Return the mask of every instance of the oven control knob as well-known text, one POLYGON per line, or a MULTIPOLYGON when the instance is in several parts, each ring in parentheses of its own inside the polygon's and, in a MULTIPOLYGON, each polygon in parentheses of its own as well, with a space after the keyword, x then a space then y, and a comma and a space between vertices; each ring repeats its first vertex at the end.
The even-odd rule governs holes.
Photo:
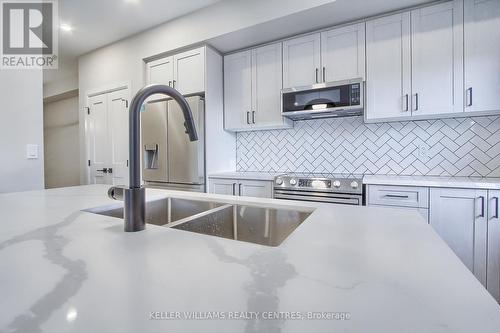
POLYGON ((341 184, 340 181, 337 180, 333 182, 333 186, 336 188, 340 188, 341 184))
POLYGON ((290 185, 295 186, 297 184, 297 180, 293 178, 291 179, 290 180, 290 185))
POLYGON ((360 186, 359 185, 358 182, 354 181, 352 181, 350 185, 351 185, 351 188, 356 189, 360 186))
POLYGON ((277 178, 276 181, 275 181, 277 185, 282 185, 283 183, 283 179, 281 178, 277 178))

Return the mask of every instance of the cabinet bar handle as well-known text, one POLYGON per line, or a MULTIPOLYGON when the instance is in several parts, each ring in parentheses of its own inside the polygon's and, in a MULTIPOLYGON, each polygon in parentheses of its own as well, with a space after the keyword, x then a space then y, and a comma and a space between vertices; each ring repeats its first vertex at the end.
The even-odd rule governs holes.
POLYGON ((407 195, 402 195, 390 194, 386 194, 385 197, 392 198, 400 198, 407 199, 410 197, 407 195))
POLYGON ((252 123, 255 124, 255 111, 252 111, 252 123))
POLYGON ((323 82, 326 82, 326 68, 324 65, 322 69, 323 78, 323 82))
POLYGON ((415 109, 413 110, 418 111, 419 109, 419 97, 417 92, 415 95, 415 109))
POLYGON ((171 87, 172 86, 172 82, 170 79, 168 82, 168 86, 171 87))
POLYGON ((492 217, 492 218, 497 219, 499 218, 499 199, 500 198, 496 197, 491 198, 495 201, 494 210, 495 208, 495 213, 492 217))
POLYGON ((484 196, 480 196, 477 198, 481 200, 481 214, 477 217, 484 217, 485 215, 485 200, 484 196))
POLYGON ((466 105, 467 106, 472 106, 472 87, 470 87, 467 89, 466 96, 466 100, 467 98, 466 105))
POLYGON ((239 183, 239 196, 241 196, 242 185, 243 184, 239 183))
POLYGON ((319 74, 319 70, 317 67, 315 70, 315 75, 316 83, 319 83, 319 77, 318 79, 319 74))
POLYGON ((250 124, 249 116, 250 112, 248 110, 246 113, 246 120, 247 124, 250 124))
POLYGON ((403 110, 404 112, 408 112, 409 110, 409 96, 410 95, 406 94, 404 96, 404 106, 403 110))
POLYGON ((172 87, 175 88, 176 80, 173 80, 172 83, 173 83, 172 87))
POLYGON ((235 195, 236 191, 235 193, 235 189, 236 183, 233 183, 232 186, 232 195, 235 195))

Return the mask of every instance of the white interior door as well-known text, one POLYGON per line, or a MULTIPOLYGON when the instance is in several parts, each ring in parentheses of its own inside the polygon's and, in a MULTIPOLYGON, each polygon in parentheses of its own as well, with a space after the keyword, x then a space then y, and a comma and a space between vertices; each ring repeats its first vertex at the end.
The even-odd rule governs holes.
POLYGON ((282 43, 277 43, 257 48, 252 51, 253 54, 252 59, 253 63, 252 70, 252 106, 250 118, 250 122, 259 126, 279 126, 283 124, 283 119, 281 113, 282 66, 282 43))
POLYGON ((410 13, 406 12, 377 19, 366 22, 366 59, 367 64, 366 73, 367 101, 366 120, 387 119, 411 115, 410 95, 411 91, 410 44, 410 13))
POLYGON ((251 94, 252 88, 252 74, 251 51, 244 51, 237 53, 228 55, 224 57, 224 102, 225 128, 229 130, 246 128, 250 127, 250 115, 252 107, 252 98, 251 94))
POLYGON ((412 115, 444 114, 449 113, 463 112, 463 11, 462 2, 457 0, 411 11, 412 37, 412 115))
POLYGON ((466 103, 466 111, 496 111, 500 110, 500 98, 499 98, 500 86, 500 1, 496 0, 465 0, 464 14, 465 58, 465 86, 467 98, 466 103))
POLYGON ((322 71, 322 77, 324 82, 336 81, 357 78, 365 78, 365 23, 359 23, 350 26, 334 29, 321 33, 321 49, 322 71))
POLYGON ((128 89, 122 89, 117 91, 92 96, 88 98, 89 107, 88 122, 89 127, 87 132, 88 138, 89 156, 90 166, 89 164, 90 184, 101 184, 128 185, 128 161, 129 157, 128 134, 128 89))
POLYGON ((284 41, 283 44, 283 87, 287 88, 310 85, 321 82, 320 73, 321 60, 320 49, 320 33, 308 35, 284 41))
POLYGON ((124 89, 107 94, 108 102, 108 124, 109 146, 110 151, 108 171, 114 185, 128 185, 129 181, 128 173, 129 151, 128 133, 129 129, 128 122, 129 115, 128 108, 128 89, 124 89))
POLYGON ((108 116, 107 111, 108 103, 108 99, 105 94, 89 97, 89 112, 88 119, 89 129, 88 133, 90 169, 90 184, 111 184, 112 181, 107 171, 109 160, 109 146, 108 123, 108 116))
POLYGON ((204 47, 203 47, 174 55, 173 59, 174 63, 174 88, 183 94, 191 94, 205 91, 204 78, 205 69, 204 62, 205 64, 204 47))

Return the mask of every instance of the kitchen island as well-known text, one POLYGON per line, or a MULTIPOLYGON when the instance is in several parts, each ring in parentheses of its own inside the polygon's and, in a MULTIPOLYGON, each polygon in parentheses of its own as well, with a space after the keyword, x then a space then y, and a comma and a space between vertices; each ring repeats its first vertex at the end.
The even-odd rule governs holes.
POLYGON ((142 232, 124 233, 122 220, 84 211, 96 207, 117 204, 106 197, 107 185, 91 185, 67 188, 0 195, 1 228, 0 239, 0 332, 309 332, 498 332, 500 328, 500 307, 457 257, 417 213, 398 209, 322 204, 158 190, 147 190, 147 199, 166 197, 216 201, 236 204, 309 209, 313 213, 278 247, 265 246, 152 225, 142 232))

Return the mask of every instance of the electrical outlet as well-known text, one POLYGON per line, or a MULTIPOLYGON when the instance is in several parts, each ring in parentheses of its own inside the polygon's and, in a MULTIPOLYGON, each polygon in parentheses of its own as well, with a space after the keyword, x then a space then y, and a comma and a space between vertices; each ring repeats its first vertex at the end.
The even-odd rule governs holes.
POLYGON ((427 145, 424 144, 420 144, 418 147, 418 157, 421 158, 428 158, 428 149, 427 145))

